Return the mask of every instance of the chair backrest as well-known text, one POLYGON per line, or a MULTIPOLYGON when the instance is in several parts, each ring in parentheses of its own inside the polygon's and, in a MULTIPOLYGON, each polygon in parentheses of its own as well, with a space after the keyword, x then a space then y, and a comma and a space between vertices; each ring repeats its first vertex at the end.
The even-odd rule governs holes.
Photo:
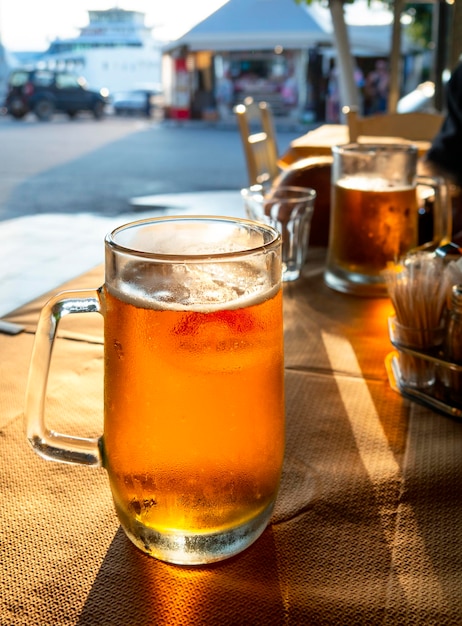
POLYGON ((257 103, 251 98, 246 98, 243 103, 239 104, 234 108, 244 150, 249 180, 249 185, 270 183, 277 175, 279 170, 277 163, 278 154, 272 114, 269 104, 263 101, 257 103))
POLYGON ((443 114, 437 113, 414 112, 408 113, 386 113, 373 115, 365 117, 360 116, 354 107, 344 107, 343 112, 345 116, 349 131, 349 142, 356 142, 359 136, 387 137, 395 137, 413 141, 431 141, 436 135, 440 129, 444 118, 443 114))

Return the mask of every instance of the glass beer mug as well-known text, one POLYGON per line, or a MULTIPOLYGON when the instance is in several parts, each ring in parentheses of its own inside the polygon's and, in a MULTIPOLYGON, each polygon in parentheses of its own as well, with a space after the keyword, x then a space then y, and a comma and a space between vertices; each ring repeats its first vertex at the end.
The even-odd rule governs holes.
POLYGON ((27 436, 35 452, 47 459, 106 468, 117 515, 128 537, 142 550, 159 559, 180 564, 202 564, 220 560, 236 554, 256 540, 269 522, 278 490, 284 454, 284 412, 281 238, 276 230, 264 224, 232 218, 193 216, 150 219, 123 225, 105 237, 105 284, 96 291, 67 291, 52 298, 41 312, 30 368, 26 402, 27 436), (59 320, 66 313, 96 312, 104 317, 104 433, 99 439, 79 438, 53 432, 46 427, 43 411, 52 347, 59 320))
POLYGON ((382 272, 389 262, 396 262, 405 254, 418 246, 418 215, 419 209, 418 192, 421 185, 432 189, 434 196, 433 229, 433 241, 426 244, 425 249, 435 248, 451 240, 451 216, 446 187, 441 179, 416 175, 418 154, 416 146, 409 144, 351 144, 332 148, 333 156, 330 225, 327 263, 324 278, 328 286, 338 291, 366 296, 387 296, 387 290, 382 272))

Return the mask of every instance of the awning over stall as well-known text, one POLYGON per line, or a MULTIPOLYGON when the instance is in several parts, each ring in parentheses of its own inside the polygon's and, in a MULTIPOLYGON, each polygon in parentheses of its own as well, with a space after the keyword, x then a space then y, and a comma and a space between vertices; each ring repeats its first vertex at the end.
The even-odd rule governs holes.
MULTIPOLYGON (((164 52, 169 52, 184 47, 193 52, 201 50, 219 51, 242 50, 268 50, 280 47, 287 49, 307 49, 320 45, 331 46, 334 37, 331 19, 329 10, 316 4, 308 5, 297 5, 294 0, 230 0, 180 38, 164 46, 164 52)), ((384 10, 381 15, 365 5, 368 19, 363 24, 357 24, 350 9, 345 11, 353 54, 359 56, 388 56, 390 52, 391 38, 391 18, 387 21, 383 19, 384 10)))
POLYGON ((192 51, 208 49, 216 51, 252 49, 257 50, 272 49, 276 46, 294 49, 306 48, 321 43, 332 43, 332 34, 326 31, 310 13, 292 0, 231 0, 194 27, 182 37, 164 47, 166 52, 185 45, 192 51))

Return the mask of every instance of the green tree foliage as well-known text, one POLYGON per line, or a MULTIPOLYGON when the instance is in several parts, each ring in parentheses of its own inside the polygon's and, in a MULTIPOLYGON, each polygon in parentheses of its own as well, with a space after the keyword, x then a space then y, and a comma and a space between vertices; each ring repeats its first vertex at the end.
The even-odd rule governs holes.
MULTIPOLYGON (((298 4, 305 4, 310 5, 314 2, 318 2, 324 5, 328 6, 330 0, 296 0, 294 1, 298 4)), ((343 4, 353 4, 355 0, 343 0, 343 4)), ((384 0, 384 3, 389 4, 388 0, 384 0)), ((393 0, 389 0, 390 2, 393 0)))
MULTIPOLYGON (((417 44, 425 48, 432 40, 432 31, 433 5, 430 3, 426 4, 418 3, 406 3, 403 10, 412 18, 412 22, 407 27, 407 35, 417 44)), ((328 7, 330 0, 294 0, 298 5, 303 4, 310 5, 317 2, 328 7)), ((393 7, 393 0, 382 0, 382 3, 392 9, 393 7)), ((356 0, 342 0, 343 4, 353 4, 356 0)))
POLYGON ((433 10, 432 6, 421 4, 410 4, 406 6, 406 13, 410 15, 413 19, 407 28, 408 36, 416 43, 425 48, 432 40, 432 36, 433 10))

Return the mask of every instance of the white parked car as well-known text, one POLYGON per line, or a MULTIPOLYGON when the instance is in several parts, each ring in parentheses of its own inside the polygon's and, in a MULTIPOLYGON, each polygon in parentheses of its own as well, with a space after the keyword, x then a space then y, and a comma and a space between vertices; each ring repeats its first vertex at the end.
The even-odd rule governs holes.
POLYGON ((135 89, 133 90, 118 92, 114 93, 111 98, 111 104, 115 115, 139 115, 151 117, 153 111, 157 104, 158 97, 161 93, 160 90, 135 89))

